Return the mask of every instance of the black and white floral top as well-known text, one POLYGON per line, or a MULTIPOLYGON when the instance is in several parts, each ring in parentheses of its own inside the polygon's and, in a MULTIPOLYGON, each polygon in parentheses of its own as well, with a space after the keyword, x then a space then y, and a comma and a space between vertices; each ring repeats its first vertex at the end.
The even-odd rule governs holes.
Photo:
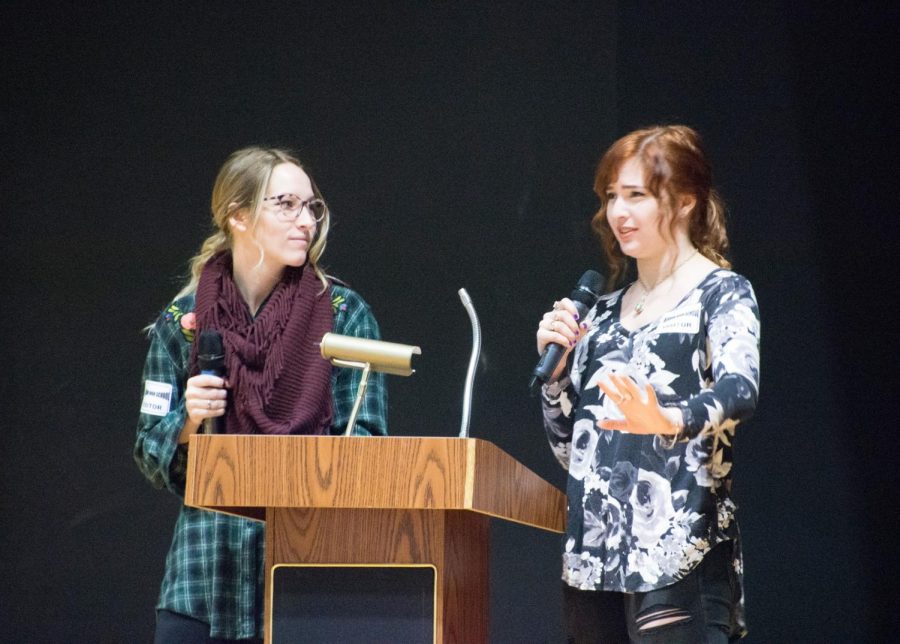
POLYGON ((578 589, 644 592, 669 585, 686 576, 719 541, 734 540, 734 563, 739 579, 742 572, 738 530, 734 517, 736 506, 732 499, 732 442, 737 424, 752 415, 758 396, 760 323, 756 300, 749 280, 727 269, 713 270, 666 315, 629 333, 620 323, 623 289, 603 297, 585 318, 590 328, 571 354, 568 375, 543 388, 544 425, 554 454, 568 471, 568 515, 562 579, 578 589), (599 429, 597 421, 606 418, 622 419, 620 411, 596 385, 609 373, 630 375, 641 389, 650 382, 663 406, 679 406, 686 427, 678 440, 599 429))

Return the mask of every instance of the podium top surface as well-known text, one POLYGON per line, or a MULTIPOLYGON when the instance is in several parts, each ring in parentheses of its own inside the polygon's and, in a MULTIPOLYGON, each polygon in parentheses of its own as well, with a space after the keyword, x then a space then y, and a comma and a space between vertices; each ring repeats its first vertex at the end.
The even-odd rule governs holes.
POLYGON ((186 505, 259 519, 265 518, 265 508, 322 508, 463 510, 472 511, 556 532, 564 532, 566 503, 564 494, 490 442, 471 438, 215 435, 193 435, 190 440, 185 500, 186 505))

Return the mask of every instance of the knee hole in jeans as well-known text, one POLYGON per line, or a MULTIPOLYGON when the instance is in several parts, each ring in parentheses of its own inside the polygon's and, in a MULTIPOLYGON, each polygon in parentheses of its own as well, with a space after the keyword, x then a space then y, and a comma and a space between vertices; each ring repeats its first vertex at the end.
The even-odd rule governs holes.
POLYGON ((640 633, 646 633, 660 628, 690 621, 693 617, 690 612, 680 608, 672 606, 660 605, 662 606, 654 606, 642 612, 635 617, 635 623, 640 633))

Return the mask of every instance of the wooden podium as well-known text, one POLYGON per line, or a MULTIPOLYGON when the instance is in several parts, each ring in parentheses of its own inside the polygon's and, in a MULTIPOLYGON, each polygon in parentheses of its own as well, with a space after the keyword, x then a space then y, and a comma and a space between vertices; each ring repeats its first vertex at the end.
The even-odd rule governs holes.
POLYGON ((266 521, 265 637, 268 644, 280 639, 273 633, 274 573, 280 566, 431 567, 434 571, 433 642, 486 643, 489 636, 489 517, 496 517, 556 532, 564 531, 565 498, 560 490, 546 482, 491 443, 477 439, 401 437, 336 437, 233 435, 193 435, 190 440, 185 498, 187 505, 266 521))

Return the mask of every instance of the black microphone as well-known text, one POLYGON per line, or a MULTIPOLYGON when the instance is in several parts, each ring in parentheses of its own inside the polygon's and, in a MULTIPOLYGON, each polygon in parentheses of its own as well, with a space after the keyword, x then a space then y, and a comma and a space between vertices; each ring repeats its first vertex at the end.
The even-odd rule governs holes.
MULTIPOLYGON (((574 290, 569 295, 574 304, 581 320, 598 300, 605 283, 605 278, 595 270, 588 270, 583 274, 574 290)), ((566 351, 564 347, 556 343, 549 343, 545 348, 542 355, 533 372, 533 377, 530 383, 530 387, 533 393, 536 392, 538 383, 546 383, 550 378, 556 369, 560 360, 566 351)))
MULTIPOLYGON (((220 333, 215 330, 203 330, 200 335, 197 358, 197 362, 200 374, 205 375, 211 375, 224 378, 225 374, 224 349, 220 333)), ((224 416, 203 419, 203 433, 210 434, 224 434, 224 416)))

